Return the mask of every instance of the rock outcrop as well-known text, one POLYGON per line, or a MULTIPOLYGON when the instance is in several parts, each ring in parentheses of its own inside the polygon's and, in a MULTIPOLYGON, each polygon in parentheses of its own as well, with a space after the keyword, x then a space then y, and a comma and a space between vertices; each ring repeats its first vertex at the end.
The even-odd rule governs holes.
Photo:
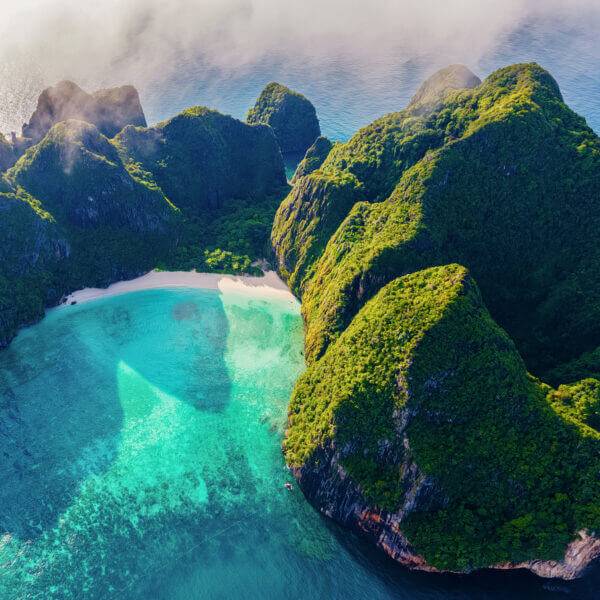
POLYGON ((541 577, 569 580, 577 579, 585 573, 589 566, 600 558, 600 538, 590 535, 583 530, 578 533, 576 538, 568 545, 563 559, 546 561, 536 560, 523 563, 510 563, 496 566, 497 569, 527 569, 541 577))
MULTIPOLYGON (((595 275, 600 237, 599 138, 564 103, 555 80, 539 66, 530 64, 499 69, 475 89, 431 82, 409 109, 383 117, 332 149, 319 169, 298 179, 277 214, 271 237, 281 273, 302 301, 309 369, 295 388, 284 451, 307 496, 323 513, 365 532, 395 559, 419 569, 461 571, 510 565, 568 578, 580 575, 595 555, 600 529, 600 436, 596 420, 600 381, 586 378, 598 372, 600 278, 595 275), (526 373, 543 376, 585 353, 577 364, 578 382, 552 389, 526 373), (439 318, 430 319, 431 303, 443 308, 439 318), (473 277, 446 265, 463 264, 473 277), (587 541, 579 552, 577 541, 582 534, 587 541), (420 101, 428 110, 414 110, 420 101)), ((459 85, 477 83, 466 74, 459 85)))
POLYGON ((233 200, 245 200, 260 203, 264 198, 281 192, 287 185, 283 163, 272 129, 263 125, 252 126, 204 107, 193 107, 167 121, 150 128, 127 127, 117 136, 116 141, 126 161, 139 164, 143 170, 151 174, 155 182, 180 209, 191 215, 213 215, 233 200))
POLYGON ((50 270, 64 266, 70 255, 71 247, 66 237, 49 213, 41 208, 38 202, 21 189, 16 193, 0 175, 0 236, 3 241, 0 251, 0 348, 7 345, 21 325, 30 323, 42 317, 46 305, 57 301, 60 295, 54 280, 46 277, 50 270))
POLYGON ((327 137, 320 136, 315 141, 308 149, 304 157, 297 167, 293 177, 290 183, 293 184, 299 179, 319 169, 327 157, 333 145, 327 137))
POLYGON ((475 88, 481 84, 481 80, 465 66, 456 64, 449 66, 436 72, 423 83, 411 100, 407 109, 416 114, 425 114, 430 113, 437 109, 443 102, 446 95, 450 92, 459 90, 475 88))
MULTIPOLYGON (((120 279, 131 278, 157 266, 175 269, 199 268, 220 270, 224 264, 250 267, 252 261, 265 256, 274 212, 288 189, 281 153, 271 127, 252 126, 207 109, 193 108, 153 128, 126 126, 121 134, 110 139, 93 123, 70 119, 53 124, 40 141, 30 147, 0 179, 0 225, 5 243, 0 252, 0 347, 7 344, 20 326, 40 319, 46 306, 56 304, 64 294, 85 286, 104 286, 120 279)), ((85 92, 72 91, 73 104, 60 104, 61 118, 87 102, 85 92)), ((118 105, 124 94, 108 91, 96 94, 93 101, 104 106, 118 105)), ((42 131, 52 121, 44 119, 40 110, 29 133, 42 131)), ((109 135, 115 131, 105 129, 110 114, 96 111, 93 116, 109 135)))
POLYGON ((53 127, 40 143, 29 149, 7 176, 10 181, 27 190, 61 223, 78 228, 123 227, 134 233, 165 232, 174 210, 160 190, 152 189, 129 173, 119 156, 117 149, 93 124, 71 120, 61 122, 53 127))
POLYGON ((14 148, 12 144, 8 142, 4 136, 0 132, 0 173, 6 170, 12 166, 17 161, 17 156, 14 148))
POLYGON ((564 104, 556 82, 538 66, 522 65, 496 71, 479 88, 453 96, 436 112, 418 119, 405 111, 389 115, 360 130, 348 143, 335 145, 321 168, 299 182, 279 209, 271 236, 281 271, 287 275, 294 291, 302 296, 307 328, 307 357, 317 357, 344 328, 363 303, 391 278, 434 264, 457 262, 470 268, 495 319, 508 331, 533 372, 539 375, 600 346, 600 285, 594 269, 600 237, 600 209, 595 200, 600 193, 595 148, 600 148, 600 140, 588 126, 564 104), (323 211, 316 207, 312 193, 324 186, 337 198, 334 206, 326 202, 323 211))
POLYGON ((62 81, 55 86, 45 89, 38 98, 37 106, 28 123, 23 125, 22 136, 35 143, 43 138, 53 125, 66 120, 73 119, 87 122, 96 126, 100 132, 108 137, 112 137, 127 125, 146 126, 146 121, 137 90, 132 86, 127 86, 105 89, 89 94, 71 81, 62 81))
POLYGON ((306 97, 280 84, 273 82, 267 85, 261 93, 255 105, 248 113, 247 122, 253 124, 263 124, 271 126, 274 131, 280 147, 283 154, 304 154, 320 135, 320 127, 314 106, 306 97))
MULTIPOLYGON (((367 303, 320 360, 316 361, 298 381, 290 404, 289 425, 284 446, 285 455, 308 499, 326 515, 365 534, 399 563, 419 570, 468 572, 480 568, 527 568, 543 576, 575 578, 600 554, 600 540, 584 531, 577 542, 568 543, 572 534, 555 530, 556 522, 579 523, 578 510, 589 511, 588 527, 598 526, 593 513, 597 504, 600 433, 569 411, 566 389, 556 391, 530 377, 512 341, 491 319, 476 285, 462 266, 449 265, 422 270, 392 281, 367 303)), ((600 381, 588 380, 578 392, 579 400, 599 404, 600 381)))

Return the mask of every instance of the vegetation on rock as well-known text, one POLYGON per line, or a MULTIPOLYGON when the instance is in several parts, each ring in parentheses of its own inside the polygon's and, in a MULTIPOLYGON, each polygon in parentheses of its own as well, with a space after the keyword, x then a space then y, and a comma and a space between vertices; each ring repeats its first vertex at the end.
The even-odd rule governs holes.
POLYGON ((0 132, 0 173, 6 170, 12 166, 16 161, 17 157, 14 149, 11 143, 8 142, 4 136, 0 132))
POLYGON ((557 83, 537 64, 501 68, 481 83, 470 71, 456 65, 430 77, 406 109, 380 118, 345 143, 332 145, 320 135, 314 109, 305 98, 275 83, 266 87, 245 123, 198 106, 152 128, 133 123, 109 140, 136 111, 117 123, 112 112, 88 111, 89 106, 134 106, 128 93, 107 90, 91 97, 71 83, 46 91, 24 133, 39 140, 13 165, 15 147, 0 139, 0 158, 9 169, 0 179, 0 345, 6 345, 19 327, 43 316, 43 309, 77 287, 106 284, 156 267, 254 273, 253 261, 265 255, 270 233, 280 272, 302 301, 309 368, 298 382, 292 398, 284 452, 310 499, 333 517, 362 526, 374 514, 378 534, 387 533, 437 569, 466 570, 505 563, 560 559, 580 529, 600 535, 600 280, 600 139, 563 102, 557 83), (310 146, 290 190, 286 183, 281 151, 303 151, 310 146))
POLYGON ((414 552, 437 568, 461 570, 538 559, 559 559, 579 529, 600 532, 600 435, 597 429, 599 381, 585 378, 598 372, 600 286, 597 271, 600 236, 600 139, 564 103, 555 80, 537 65, 528 64, 499 69, 473 90, 457 90, 446 84, 448 72, 432 79, 443 83, 440 94, 429 84, 405 111, 388 115, 359 131, 348 143, 336 145, 318 170, 298 180, 276 215, 272 238, 280 270, 302 301, 309 368, 294 391, 285 446, 286 457, 317 506, 330 496, 332 481, 356 484, 355 506, 395 515, 414 552), (576 374, 555 390, 527 374, 527 370, 558 385, 561 371, 576 374))
POLYGON ((315 141, 320 135, 320 127, 314 106, 306 97, 280 84, 273 82, 267 85, 261 93, 254 107, 248 111, 247 122, 253 124, 263 124, 271 126, 275 133, 282 153, 304 153, 315 141))
POLYGON ((600 339, 598 320, 600 285, 594 283, 600 214, 596 201, 599 191, 600 141, 580 117, 567 108, 553 79, 537 65, 519 65, 495 72, 478 89, 450 94, 442 108, 430 115, 414 120, 402 113, 391 115, 362 130, 348 144, 336 146, 320 170, 311 175, 313 189, 319 179, 357 177, 358 205, 345 193, 347 211, 343 225, 333 236, 330 229, 320 235, 319 215, 303 224, 302 212, 313 207, 315 199, 295 188, 279 210, 272 236, 281 269, 295 286, 297 269, 315 274, 295 290, 303 294, 303 309, 308 323, 307 342, 309 357, 318 356, 349 322, 362 304, 390 279, 429 265, 458 262, 470 268, 495 319, 508 330, 533 372, 542 376, 547 370, 596 348, 600 339), (415 131, 421 131, 420 160, 405 160, 405 145, 414 143, 415 131), (292 238, 285 236, 285 222, 300 221, 302 230, 292 238), (302 256, 311 256, 309 265, 297 260, 302 256))
POLYGON ((193 107, 166 121, 150 128, 126 127, 114 140, 130 169, 144 174, 148 181, 160 187, 171 201, 189 216, 201 216, 224 209, 233 200, 243 200, 253 204, 260 203, 270 195, 280 193, 286 186, 285 174, 272 130, 262 125, 250 126, 230 117, 204 107, 193 107))
POLYGON ((297 167, 293 177, 289 183, 293 184, 302 177, 308 175, 320 168, 327 157, 333 145, 327 137, 320 136, 315 141, 308 149, 304 157, 297 167))
POLYGON ((600 467, 600 433, 597 428, 600 382, 592 379, 555 391, 530 376, 512 341, 491 319, 477 288, 464 267, 449 265, 416 272, 394 280, 369 301, 326 353, 299 379, 290 406, 289 430, 285 443, 286 458, 292 466, 310 470, 318 447, 330 447, 332 463, 339 464, 358 483, 366 501, 386 510, 404 512, 402 528, 415 548, 429 563, 441 568, 468 570, 504 562, 559 558, 576 530, 600 528, 600 517, 597 474, 600 467), (407 481, 415 468, 423 475, 415 490, 407 481))
POLYGON ((57 301, 60 296, 59 287, 52 274, 69 256, 71 250, 68 242, 57 226, 52 216, 41 207, 39 203, 21 189, 16 192, 0 177, 0 235, 3 241, 0 264, 0 347, 6 345, 16 333, 19 326, 30 323, 43 316, 46 305, 57 301))
POLYGON ((133 277, 156 267, 257 273, 251 262, 267 255, 269 235, 276 208, 288 189, 281 154, 270 127, 251 126, 203 108, 193 108, 153 128, 128 126, 114 139, 108 139, 94 124, 72 119, 55 124, 37 144, 32 145, 0 181, 0 206, 4 244, 0 257, 0 345, 7 345, 19 326, 40 319, 47 305, 56 304, 65 293, 86 286, 104 286, 116 280, 133 277))

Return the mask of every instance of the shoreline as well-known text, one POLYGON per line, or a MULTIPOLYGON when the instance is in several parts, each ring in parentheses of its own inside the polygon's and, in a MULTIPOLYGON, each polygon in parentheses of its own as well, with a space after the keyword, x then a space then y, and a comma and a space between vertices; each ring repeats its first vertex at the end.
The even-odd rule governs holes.
POLYGON ((169 288, 173 289, 182 288, 205 289, 216 290, 222 293, 235 292, 259 297, 297 302, 297 300, 275 271, 266 271, 264 276, 236 275, 190 271, 159 271, 153 270, 137 278, 116 282, 105 288, 84 288, 71 293, 66 298, 57 308, 68 306, 74 303, 79 304, 105 297, 111 297, 137 291, 169 288))

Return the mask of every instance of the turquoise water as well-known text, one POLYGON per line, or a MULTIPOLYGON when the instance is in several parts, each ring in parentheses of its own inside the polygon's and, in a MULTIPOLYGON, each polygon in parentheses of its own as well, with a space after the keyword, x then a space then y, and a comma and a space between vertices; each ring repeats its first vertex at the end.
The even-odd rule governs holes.
POLYGON ((283 484, 291 480, 279 452, 290 389, 303 368, 301 320, 296 302, 214 291, 182 290, 142 291, 54 310, 39 324, 22 331, 0 359, 0 599, 124 599, 337 598, 341 599, 428 598, 506 598, 555 597, 554 593, 532 578, 452 579, 407 573, 348 533, 323 520, 306 502, 296 486, 290 493, 283 484))

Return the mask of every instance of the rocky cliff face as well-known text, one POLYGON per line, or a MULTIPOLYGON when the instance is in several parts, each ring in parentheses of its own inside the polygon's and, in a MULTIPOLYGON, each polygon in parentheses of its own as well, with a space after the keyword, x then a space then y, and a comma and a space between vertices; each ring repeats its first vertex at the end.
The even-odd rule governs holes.
POLYGON ((3 244, 1 272, 6 276, 14 276, 21 277, 25 276, 35 269, 43 268, 54 262, 59 262, 67 258, 70 254, 70 245, 50 215, 41 209, 30 196, 22 192, 18 194, 0 191, 0 205, 1 225, 3 244))
POLYGON ((419 119, 404 112, 389 115, 362 130, 347 143, 336 146, 321 167, 299 183, 280 207, 271 238, 283 273, 288 273, 291 287, 303 296, 303 311, 308 322, 307 341, 308 357, 322 353, 331 337, 335 338, 365 301, 387 280, 425 266, 456 261, 471 268, 494 317, 512 334, 531 369, 538 375, 599 346, 596 309, 600 287, 593 273, 600 215, 595 201, 600 191, 595 173, 597 137, 563 102, 557 85, 540 67, 523 66, 497 71, 475 90, 451 94, 442 109, 419 119), (346 201, 335 202, 344 209, 336 213, 339 229, 323 217, 330 209, 318 210, 307 190, 320 188, 320 181, 337 186, 346 201), (297 231, 290 236, 286 223, 293 223, 297 231), (315 212, 314 218, 302 219, 306 210, 315 212), (329 183, 353 181, 352 192, 347 184, 329 183), (584 205, 588 219, 579 218, 584 205), (566 306, 573 318, 563 318, 566 306), (310 283, 302 274, 312 272, 310 283))
POLYGON ((12 144, 8 142, 4 136, 0 132, 0 173, 8 169, 15 163, 17 158, 15 150, 12 145, 12 144))
POLYGON ((100 132, 108 137, 112 137, 127 125, 145 126, 146 122, 137 91, 134 87, 128 86, 106 89, 89 94, 74 83, 69 81, 62 81, 55 86, 45 89, 38 98, 37 106, 29 122, 23 125, 22 136, 29 139, 34 143, 42 139, 52 126, 62 121, 73 119, 87 122, 96 126, 100 132))
POLYGON ((173 208, 159 190, 150 188, 129 173, 122 162, 116 149, 103 134, 92 124, 71 120, 59 123, 52 128, 40 143, 29 149, 7 176, 13 183, 26 189, 39 200, 50 213, 61 222, 79 228, 122 227, 136 233, 166 232, 169 218, 173 216, 173 208))
POLYGON ((252 126, 207 109, 193 108, 153 128, 127 126, 119 136, 109 139, 101 129, 110 135, 125 122, 136 121, 126 109, 132 106, 131 93, 122 89, 99 92, 91 98, 72 84, 65 84, 42 95, 37 113, 26 133, 40 136, 46 127, 50 127, 41 140, 24 151, 23 155, 0 179, 0 209, 4 242, 0 255, 0 347, 7 344, 20 326, 42 318, 46 306, 57 303, 63 294, 85 286, 105 286, 117 280, 134 277, 157 266, 176 269, 219 268, 229 265, 250 265, 253 259, 264 256, 274 212, 287 189, 282 157, 272 130, 264 125, 252 126), (71 119, 52 122, 81 110, 77 117, 93 119, 95 123, 71 119), (118 112, 122 121, 115 120, 115 106, 124 108, 118 112))
POLYGON ((127 128, 115 139, 125 160, 137 163, 152 176, 155 182, 176 205, 190 215, 210 215, 223 209, 233 199, 244 199, 259 202, 269 195, 281 192, 287 185, 283 163, 273 132, 267 127, 261 125, 251 126, 230 117, 202 107, 194 107, 167 121, 151 128, 127 128))
MULTIPOLYGON (((492 320, 473 281, 462 266, 450 265, 419 271, 392 281, 365 305, 342 335, 299 380, 290 404, 289 426, 284 446, 285 455, 308 499, 326 515, 367 535, 394 559, 417 570, 470 571, 480 568, 527 568, 541 575, 575 578, 598 556, 598 538, 586 532, 598 526, 593 515, 579 522, 578 508, 565 499, 579 497, 582 504, 597 502, 600 434, 574 414, 564 413, 574 391, 554 390, 529 377, 512 341, 492 320), (576 532, 559 534, 543 515, 549 514, 569 525, 587 524, 580 540, 569 543, 576 532), (534 464, 537 474, 532 480, 530 470, 534 464), (551 446, 559 438, 562 448, 551 446)), ((578 391, 593 405, 600 403, 600 382, 591 379, 578 391)))
POLYGON ((309 371, 298 382, 291 402, 285 454, 308 498, 328 516, 363 531, 399 562, 421 569, 465 572, 484 567, 527 568, 541 575, 569 578, 580 575, 598 554, 600 437, 594 415, 600 403, 600 381, 589 379, 552 389, 526 373, 528 367, 537 375, 586 353, 576 369, 581 378, 595 374, 600 339, 595 312, 600 286, 593 270, 599 231, 598 138, 563 102, 556 82, 537 65, 517 65, 498 71, 473 90, 453 89, 478 83, 467 73, 458 82, 456 68, 432 78, 407 110, 381 118, 346 143, 336 145, 319 168, 298 180, 277 213, 272 236, 280 271, 302 300, 309 371), (451 262, 466 266, 476 283, 454 268, 451 262))
POLYGON ((71 245, 50 214, 43 210, 38 202, 22 190, 16 192, 0 177, 0 236, 3 241, 0 251, 0 349, 8 344, 16 332, 19 326, 33 322, 43 316, 46 304, 54 302, 60 297, 59 288, 46 275, 50 270, 64 266, 71 255, 71 245))
MULTIPOLYGON (((413 481, 406 481, 406 495, 409 500, 398 512, 390 512, 376 508, 363 496, 360 489, 340 464, 336 457, 324 452, 315 456, 311 464, 292 471, 308 500, 324 515, 371 540, 376 546, 401 565, 410 569, 433 573, 449 572, 430 565, 416 550, 402 532, 402 519, 410 513, 414 505, 428 503, 428 495, 435 493, 430 480, 418 470, 416 465, 407 465, 407 473, 411 473, 413 481)), ((584 576, 590 566, 600 560, 600 539, 583 530, 577 533, 576 539, 569 543, 562 560, 534 560, 517 563, 499 563, 489 567, 495 570, 510 570, 521 569, 528 570, 542 578, 572 580, 584 576)))
POLYGON ((302 177, 306 176, 320 168, 331 150, 332 144, 330 140, 320 135, 308 149, 304 157, 297 167, 293 177, 290 183, 293 184, 302 177))
POLYGON ((0 346, 7 345, 21 325, 30 323, 42 317, 46 306, 57 303, 65 292, 88 285, 105 285, 117 279, 134 276, 153 267, 157 259, 171 247, 176 239, 177 211, 157 188, 150 188, 128 172, 119 157, 116 148, 93 125, 79 121, 65 121, 54 125, 42 141, 30 148, 5 175, 0 186, 0 205, 2 238, 5 242, 0 253, 0 346))
POLYGON ((253 124, 264 124, 272 126, 283 154, 304 154, 320 135, 320 128, 315 109, 311 102, 302 95, 280 84, 274 82, 267 85, 260 95, 255 105, 248 113, 247 122, 253 124))

